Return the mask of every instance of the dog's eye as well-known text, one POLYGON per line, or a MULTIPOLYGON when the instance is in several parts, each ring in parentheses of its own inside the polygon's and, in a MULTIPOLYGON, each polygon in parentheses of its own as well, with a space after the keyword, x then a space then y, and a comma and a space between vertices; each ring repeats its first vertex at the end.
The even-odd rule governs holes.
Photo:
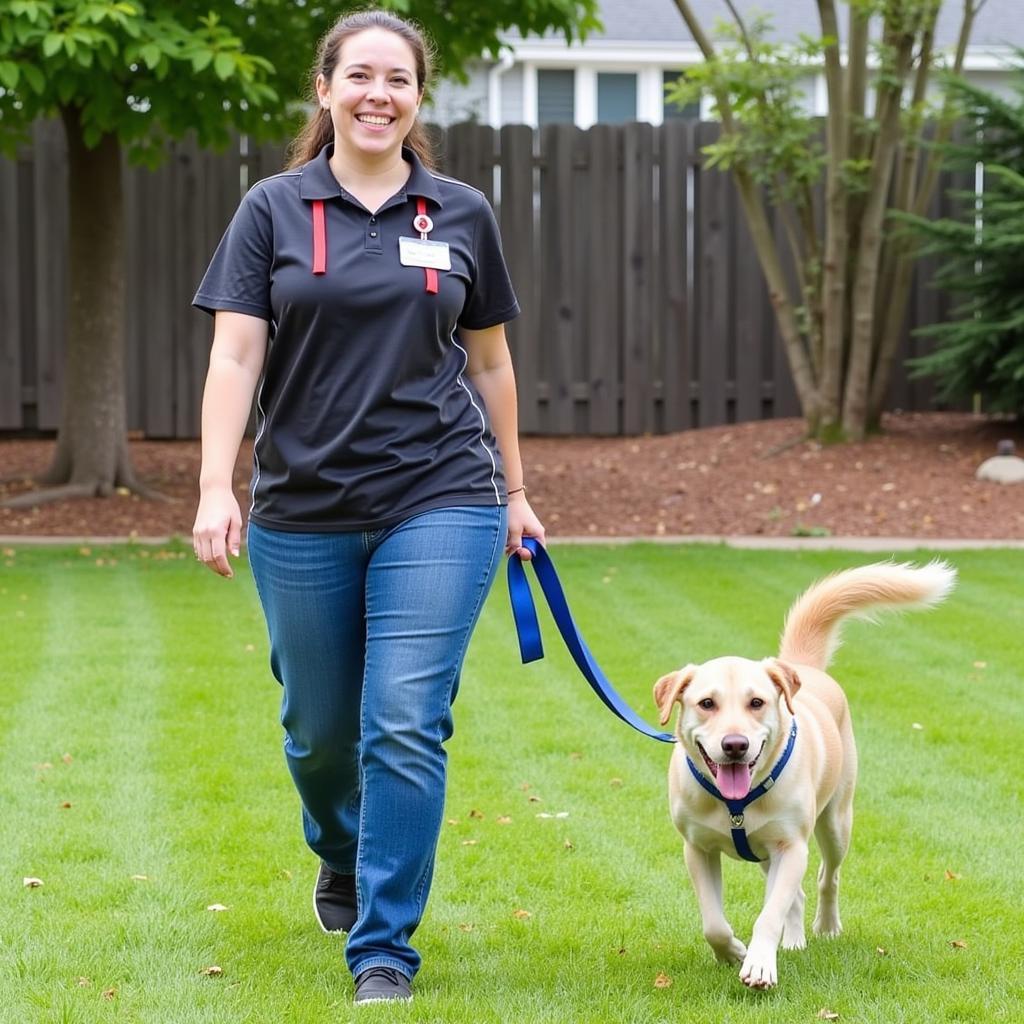
POLYGON ((714 701, 710 698, 706 698, 698 702, 698 707, 708 711, 712 710, 716 707, 714 701))
POLYGON ((753 698, 750 702, 750 707, 753 709, 758 709, 764 706, 765 702, 762 698, 753 698))

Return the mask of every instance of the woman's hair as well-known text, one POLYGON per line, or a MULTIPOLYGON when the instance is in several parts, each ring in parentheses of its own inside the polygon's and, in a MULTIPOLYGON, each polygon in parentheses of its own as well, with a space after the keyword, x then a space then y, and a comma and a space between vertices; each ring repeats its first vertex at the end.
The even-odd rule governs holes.
MULTIPOLYGON (((432 70, 432 50, 423 33, 412 23, 382 10, 365 10, 344 14, 322 38, 318 47, 316 61, 310 77, 314 107, 304 126, 289 147, 288 169, 297 167, 314 158, 324 146, 334 140, 334 129, 330 111, 321 106, 316 91, 316 80, 320 74, 330 83, 337 64, 343 43, 354 35, 370 29, 382 29, 394 33, 408 43, 415 57, 417 85, 418 92, 423 94, 432 70)), ((428 168, 434 168, 432 148, 425 130, 418 116, 404 141, 428 168)))

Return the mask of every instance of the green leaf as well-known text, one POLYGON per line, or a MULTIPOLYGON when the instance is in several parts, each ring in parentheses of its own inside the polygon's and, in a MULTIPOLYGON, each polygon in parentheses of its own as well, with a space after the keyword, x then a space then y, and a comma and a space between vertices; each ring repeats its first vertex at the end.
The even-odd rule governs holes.
POLYGON ((214 53, 209 50, 200 50, 193 53, 191 58, 193 71, 197 73, 203 71, 210 64, 213 59, 214 53))
POLYGON ((19 78, 19 66, 13 62, 9 61, 0 61, 0 84, 2 84, 8 89, 12 90, 16 88, 19 78))
POLYGON ((62 48, 64 40, 62 35, 58 33, 49 33, 44 38, 42 46, 42 51, 45 57, 52 57, 62 48))
POLYGON ((24 78, 32 90, 38 95, 42 95, 46 87, 46 79, 44 75, 35 65, 29 64, 25 64, 21 66, 21 72, 24 78))
POLYGON ((161 48, 155 43, 149 43, 141 47, 139 52, 143 61, 150 70, 155 69, 160 62, 162 57, 161 48))
POLYGON ((214 69, 217 76, 222 80, 226 80, 232 76, 235 70, 236 64, 236 60, 233 54, 222 51, 215 56, 214 63, 214 69))

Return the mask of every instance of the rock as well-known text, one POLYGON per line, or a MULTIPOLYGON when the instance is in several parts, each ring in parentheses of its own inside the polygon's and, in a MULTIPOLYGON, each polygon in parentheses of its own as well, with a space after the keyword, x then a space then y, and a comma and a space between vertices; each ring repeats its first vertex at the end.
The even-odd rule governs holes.
POLYGON ((1014 454, 1014 446, 1012 440, 1002 440, 997 447, 997 455, 986 460, 979 467, 976 472, 976 478, 980 480, 987 480, 1005 484, 1024 482, 1024 460, 1014 454))

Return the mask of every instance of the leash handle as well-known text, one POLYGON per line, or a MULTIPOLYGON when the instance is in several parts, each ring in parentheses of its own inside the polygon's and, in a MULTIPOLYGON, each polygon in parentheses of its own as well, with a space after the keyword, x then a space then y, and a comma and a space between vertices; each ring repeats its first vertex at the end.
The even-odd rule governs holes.
MULTIPOLYGON (((533 554, 531 564, 558 629, 574 661, 594 692, 610 711, 621 720, 644 735, 663 742, 675 742, 674 735, 655 730, 644 721, 624 702, 600 668, 590 652, 572 617, 565 595, 549 554, 534 538, 524 537, 521 545, 533 554)), ((511 555, 507 564, 507 579, 513 617, 516 627, 523 664, 543 658, 543 647, 535 605, 522 560, 516 555, 511 555)))

